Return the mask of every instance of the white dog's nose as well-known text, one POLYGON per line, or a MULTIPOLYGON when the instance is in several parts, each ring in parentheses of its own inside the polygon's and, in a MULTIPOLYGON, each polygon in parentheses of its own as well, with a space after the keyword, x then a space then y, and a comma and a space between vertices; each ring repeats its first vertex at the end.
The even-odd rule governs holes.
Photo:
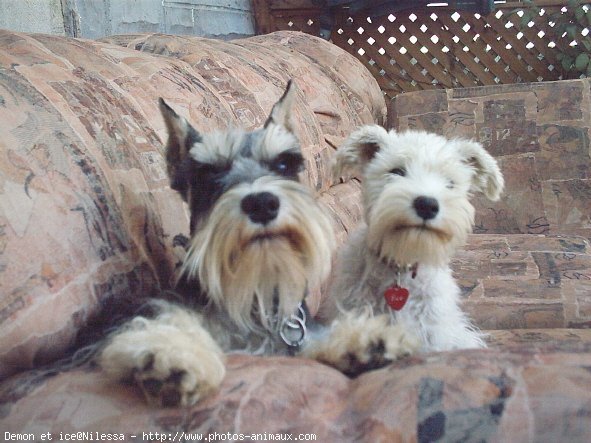
POLYGON ((439 211, 439 205, 437 200, 433 198, 424 196, 420 196, 415 199, 413 203, 413 206, 418 216, 425 220, 429 220, 435 218, 439 211))

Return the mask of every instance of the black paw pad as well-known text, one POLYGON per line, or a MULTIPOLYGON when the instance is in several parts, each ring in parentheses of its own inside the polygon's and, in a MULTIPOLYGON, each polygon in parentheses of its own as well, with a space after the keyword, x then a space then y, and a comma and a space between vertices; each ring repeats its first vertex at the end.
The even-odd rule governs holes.
POLYGON ((147 355, 145 361, 141 370, 146 372, 152 370, 154 366, 155 358, 154 354, 151 353, 147 355))
POLYGON ((164 407, 175 407, 181 404, 182 396, 180 392, 176 389, 172 387, 167 387, 160 393, 161 405, 164 407))
POLYGON ((179 385, 181 382, 186 373, 186 371, 181 369, 172 369, 170 374, 168 378, 166 380, 167 383, 170 383, 175 385, 179 385))
POLYGON ((157 396, 162 388, 163 384, 163 382, 157 379, 153 378, 147 378, 149 379, 142 380, 141 383, 142 387, 145 392, 151 396, 157 396))
POLYGON ((370 359, 377 358, 383 358, 383 356, 386 350, 386 346, 384 341, 383 339, 379 339, 375 342, 371 342, 369 346, 368 351, 370 355, 370 359))
POLYGON ((367 359, 360 359, 359 356, 354 353, 350 352, 345 355, 344 359, 346 368, 345 366, 343 373, 348 376, 353 378, 356 377, 362 373, 368 371, 381 368, 392 362, 384 357, 384 354, 386 350, 386 346, 383 339, 378 339, 378 340, 369 344, 367 348, 367 359))

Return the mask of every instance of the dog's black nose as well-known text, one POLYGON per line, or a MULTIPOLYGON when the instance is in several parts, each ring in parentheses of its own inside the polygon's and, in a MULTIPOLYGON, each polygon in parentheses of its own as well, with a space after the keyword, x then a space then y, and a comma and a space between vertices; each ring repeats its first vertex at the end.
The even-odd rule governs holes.
POLYGON ((439 211, 439 205, 437 200, 430 197, 420 196, 415 199, 413 203, 414 208, 418 216, 425 220, 429 220, 435 218, 439 211))
POLYGON ((280 206, 280 201, 278 197, 269 192, 261 192, 247 195, 241 200, 241 208, 244 213, 248 215, 249 219, 253 222, 265 225, 277 217, 280 206))

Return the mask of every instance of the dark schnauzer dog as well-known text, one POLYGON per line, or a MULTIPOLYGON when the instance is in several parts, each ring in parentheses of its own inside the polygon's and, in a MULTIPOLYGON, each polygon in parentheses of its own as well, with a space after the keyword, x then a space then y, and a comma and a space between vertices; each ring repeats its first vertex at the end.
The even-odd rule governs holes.
POLYGON ((204 134, 199 132, 161 100, 160 107, 168 130, 167 165, 172 188, 178 191, 190 208, 190 238, 186 257, 181 267, 179 280, 189 303, 151 302, 152 316, 138 315, 111 334, 99 354, 98 363, 108 375, 119 380, 131 380, 139 385, 150 402, 163 406, 191 405, 219 386, 225 375, 224 352, 242 350, 257 354, 286 354, 300 347, 307 338, 305 297, 309 288, 317 287, 329 273, 334 245, 334 238, 329 216, 318 204, 310 191, 297 180, 305 164, 289 114, 295 92, 291 81, 262 128, 251 132, 234 129, 204 134))

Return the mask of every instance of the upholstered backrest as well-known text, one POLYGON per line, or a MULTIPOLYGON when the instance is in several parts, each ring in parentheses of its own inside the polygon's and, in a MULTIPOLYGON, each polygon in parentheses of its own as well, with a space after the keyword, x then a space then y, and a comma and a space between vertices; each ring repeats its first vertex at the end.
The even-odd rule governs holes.
POLYGON ((129 37, 130 49, 109 43, 0 31, 0 377, 59 357, 91 315, 105 305, 116 306, 124 299, 146 297, 170 285, 176 266, 185 254, 177 236, 188 234, 188 216, 181 200, 169 186, 162 149, 166 134, 156 101, 161 97, 202 131, 237 125, 251 129, 262 124, 291 77, 299 87, 294 112, 307 163, 305 180, 331 209, 340 239, 358 217, 355 183, 332 187, 328 163, 334 146, 356 125, 384 121, 386 107, 377 83, 355 58, 321 39, 298 33, 280 33, 233 42, 157 35, 129 37), (145 52, 150 47, 161 56, 145 52))

